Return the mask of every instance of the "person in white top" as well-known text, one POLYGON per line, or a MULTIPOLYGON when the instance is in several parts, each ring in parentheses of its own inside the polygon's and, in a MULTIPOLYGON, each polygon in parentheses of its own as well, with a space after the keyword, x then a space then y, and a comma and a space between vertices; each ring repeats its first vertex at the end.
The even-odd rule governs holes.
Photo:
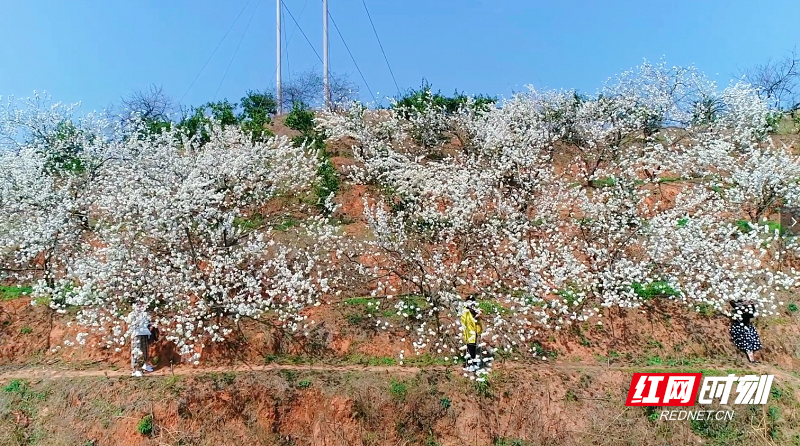
POLYGON ((145 373, 154 371, 149 361, 149 339, 151 335, 150 326, 150 319, 145 306, 137 303, 127 317, 127 321, 131 338, 131 364, 133 376, 142 376, 143 372, 145 373), (143 363, 141 370, 137 369, 141 360, 143 363))

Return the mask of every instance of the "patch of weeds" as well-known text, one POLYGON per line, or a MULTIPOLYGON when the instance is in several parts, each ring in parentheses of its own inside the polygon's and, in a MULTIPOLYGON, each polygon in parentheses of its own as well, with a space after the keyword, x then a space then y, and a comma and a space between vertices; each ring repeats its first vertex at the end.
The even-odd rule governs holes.
POLYGON ((441 444, 436 441, 435 437, 434 437, 431 435, 425 438, 424 445, 427 446, 441 446, 441 444))
POLYGON ((281 373, 284 376, 285 380, 291 384, 295 383, 294 382, 297 378, 299 373, 297 371, 291 370, 282 370, 281 373))
POLYGON ((153 417, 150 413, 140 420, 137 426, 137 430, 141 435, 150 436, 153 432, 154 426, 154 422, 153 417))
POLYGON ((357 353, 353 353, 344 358, 344 361, 349 364, 353 364, 373 366, 392 366, 397 365, 397 361, 395 358, 386 356, 371 356, 357 353))
POLYGON ((494 439, 492 446, 533 446, 533 443, 521 439, 511 438, 499 437, 494 439))
POLYGON ((565 395, 565 401, 570 402, 575 402, 579 399, 578 398, 576 394, 572 389, 568 389, 565 395))
POLYGON ((233 226, 242 229, 246 229, 253 230, 261 227, 264 223, 263 216, 257 213, 247 217, 235 217, 233 221, 233 226))
POLYGON ((310 380, 301 380, 297 385, 298 388, 305 389, 309 388, 312 384, 310 380))
POLYGON ((634 283, 630 286, 638 296, 644 300, 649 300, 658 297, 676 297, 680 296, 680 292, 672 287, 667 282, 661 281, 655 281, 653 282, 644 284, 638 283, 634 283))
POLYGON ((510 310, 504 307, 498 303, 490 300, 485 300, 480 302, 479 300, 478 305, 481 311, 486 314, 499 314, 504 315, 510 313, 510 310))
POLYGON ((405 358, 403 363, 410 366, 422 367, 429 366, 436 366, 449 365, 453 363, 451 361, 447 361, 440 357, 425 353, 426 354, 417 355, 405 358))
POLYGON ((488 398, 493 398, 493 390, 489 380, 487 379, 483 381, 474 381, 474 387, 478 394, 483 397, 488 398))
POLYGON ((563 289, 556 292, 557 295, 563 298, 566 304, 571 307, 572 306, 577 305, 577 303, 581 301, 581 296, 579 295, 577 290, 568 288, 569 289, 563 289))
POLYGON ((440 397, 440 406, 445 410, 449 409, 451 407, 452 403, 450 399, 446 397, 442 397, 441 399, 440 397))
POLYGON ((787 306, 788 311, 792 313, 794 313, 798 311, 798 306, 796 303, 792 302, 790 302, 787 306))
POLYGON ((390 389, 389 389, 391 397, 396 401, 404 401, 408 393, 408 386, 405 382, 392 379, 390 385, 390 389))
POLYGON ((612 187, 617 184, 617 180, 613 177, 606 177, 602 178, 595 179, 590 181, 590 185, 595 188, 612 187))
POLYGON ((21 328, 20 333, 25 335, 30 334, 34 331, 33 330, 30 326, 25 326, 21 328))
POLYGON ((701 303, 695 307, 696 312, 701 315, 705 317, 711 317, 715 314, 714 307, 711 305, 705 303, 701 303))
POLYGON ((666 360, 666 365, 671 367, 688 366, 695 366, 704 363, 704 359, 697 357, 690 358, 670 358, 666 360))
POLYGON ((754 224, 746 220, 738 220, 734 223, 740 231, 744 233, 747 233, 753 230, 758 230, 759 232, 763 232, 776 233, 776 232, 780 235, 784 235, 785 231, 780 224, 781 223, 769 221, 754 224))
POLYGON ((12 300, 24 296, 29 295, 32 291, 32 287, 26 286, 0 286, 0 300, 12 300))
POLYGON ((537 341, 535 341, 531 343, 530 342, 529 346, 535 356, 539 357, 556 358, 558 354, 555 350, 547 350, 537 341))
POLYGON ((696 434, 710 441, 705 444, 720 445, 719 446, 733 444, 745 433, 731 420, 725 420, 721 421, 715 420, 690 420, 690 427, 696 434))
POLYGON ((652 406, 645 406, 645 414, 649 421, 654 422, 658 420, 659 416, 659 411, 656 407, 652 406))
POLYGON ((280 223, 273 225, 273 228, 278 231, 287 231, 291 228, 296 226, 301 222, 291 217, 289 217, 280 223))

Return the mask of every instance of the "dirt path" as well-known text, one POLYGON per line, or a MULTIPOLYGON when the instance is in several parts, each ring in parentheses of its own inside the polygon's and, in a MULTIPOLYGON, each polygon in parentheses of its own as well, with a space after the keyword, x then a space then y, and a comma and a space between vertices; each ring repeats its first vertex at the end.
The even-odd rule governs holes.
MULTIPOLYGON (((214 373, 290 370, 295 371, 384 373, 394 375, 416 374, 422 370, 450 370, 461 373, 461 366, 382 366, 315 364, 288 364, 242 365, 225 366, 196 366, 180 365, 173 368, 166 366, 144 376, 149 377, 187 376, 214 373)), ((570 372, 591 371, 595 372, 608 371, 632 372, 654 370, 662 371, 694 369, 721 370, 736 368, 733 364, 699 364, 689 367, 618 365, 592 364, 577 362, 546 362, 528 363, 509 362, 497 364, 493 370, 534 370, 570 372)), ((65 379, 83 377, 127 377, 132 374, 126 369, 97 369, 79 370, 63 367, 21 366, 14 368, 7 366, 0 369, 0 382, 18 379, 65 379)), ((783 382, 799 383, 800 379, 788 372, 767 364, 750 365, 747 369, 751 374, 773 374, 783 382)))

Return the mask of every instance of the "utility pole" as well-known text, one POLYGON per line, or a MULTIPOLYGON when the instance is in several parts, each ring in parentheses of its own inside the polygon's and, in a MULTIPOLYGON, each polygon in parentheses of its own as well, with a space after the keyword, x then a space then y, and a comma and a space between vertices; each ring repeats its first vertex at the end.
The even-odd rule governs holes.
POLYGON ((328 0, 323 0, 323 32, 324 36, 323 43, 323 49, 324 57, 323 55, 324 73, 324 87, 325 103, 326 109, 330 110, 331 106, 330 101, 331 97, 330 93, 329 64, 329 60, 328 53, 329 49, 328 40, 328 0))
POLYGON ((282 60, 281 49, 282 42, 281 41, 281 22, 282 4, 282 0, 277 0, 277 76, 276 82, 277 86, 277 113, 282 115, 282 82, 281 75, 282 69, 281 64, 282 60))

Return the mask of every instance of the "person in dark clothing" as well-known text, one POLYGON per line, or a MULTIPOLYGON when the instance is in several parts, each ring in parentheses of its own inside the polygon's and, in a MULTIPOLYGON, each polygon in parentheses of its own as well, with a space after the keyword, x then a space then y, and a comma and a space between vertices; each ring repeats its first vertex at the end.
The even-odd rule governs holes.
POLYGON ((744 301, 738 300, 729 302, 733 309, 731 320, 730 332, 733 343, 741 350, 745 352, 750 363, 758 363, 754 357, 754 352, 761 350, 762 346, 758 332, 752 324, 752 320, 757 314, 753 301, 744 301))

